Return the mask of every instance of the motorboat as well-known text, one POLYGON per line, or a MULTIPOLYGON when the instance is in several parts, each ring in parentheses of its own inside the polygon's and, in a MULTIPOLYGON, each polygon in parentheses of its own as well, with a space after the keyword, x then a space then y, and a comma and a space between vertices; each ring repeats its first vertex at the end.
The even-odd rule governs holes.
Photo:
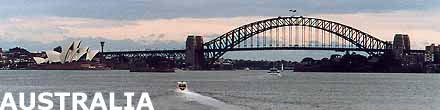
POLYGON ((269 72, 267 73, 280 73, 280 71, 276 68, 270 68, 269 72))
POLYGON ((250 71, 250 68, 247 67, 243 69, 246 71, 250 71))
POLYGON ((177 89, 183 91, 187 90, 187 82, 185 81, 180 81, 178 82, 177 83, 177 89))
POLYGON ((281 71, 276 68, 270 68, 269 73, 268 71, 269 75, 281 77, 282 75, 281 76, 281 71))

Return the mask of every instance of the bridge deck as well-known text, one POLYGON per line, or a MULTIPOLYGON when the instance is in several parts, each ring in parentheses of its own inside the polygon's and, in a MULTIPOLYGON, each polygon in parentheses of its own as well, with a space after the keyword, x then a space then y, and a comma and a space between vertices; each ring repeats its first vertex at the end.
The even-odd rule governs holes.
MULTIPOLYGON (((350 48, 332 48, 314 47, 261 47, 257 48, 234 48, 227 51, 253 51, 272 50, 316 50, 335 51, 363 51, 380 52, 384 52, 388 50, 384 49, 370 49, 350 48)), ((102 54, 107 55, 122 55, 127 54, 131 55, 140 54, 185 54, 185 50, 147 50, 145 51, 123 51, 105 52, 102 54)), ((411 50, 408 52, 415 53, 423 53, 426 51, 424 50, 411 50)), ((210 49, 212 50, 203 50, 206 52, 221 51, 219 50, 214 50, 210 49)))

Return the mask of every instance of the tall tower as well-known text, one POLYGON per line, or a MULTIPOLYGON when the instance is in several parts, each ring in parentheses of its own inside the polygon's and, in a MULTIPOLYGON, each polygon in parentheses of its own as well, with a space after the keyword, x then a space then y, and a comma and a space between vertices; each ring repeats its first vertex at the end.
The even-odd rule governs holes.
POLYGON ((100 42, 101 49, 101 53, 105 52, 104 51, 104 46, 105 42, 103 41, 100 42))
POLYGON ((425 47, 425 61, 428 62, 433 63, 440 64, 440 43, 437 47, 435 44, 431 44, 431 45, 425 47))
POLYGON ((434 51, 434 61, 436 64, 440 64, 440 44, 437 46, 436 47, 434 51))

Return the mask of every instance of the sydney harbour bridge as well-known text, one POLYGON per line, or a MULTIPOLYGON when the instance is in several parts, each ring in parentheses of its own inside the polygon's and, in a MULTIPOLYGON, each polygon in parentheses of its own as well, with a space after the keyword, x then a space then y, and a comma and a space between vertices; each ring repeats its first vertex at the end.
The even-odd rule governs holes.
POLYGON ((178 50, 160 50, 138 51, 103 52, 102 54, 109 57, 116 56, 136 57, 155 56, 162 56, 170 58, 181 58, 185 59, 187 64, 192 65, 196 68, 200 68, 204 65, 212 65, 227 52, 232 51, 250 51, 273 50, 322 50, 345 51, 361 51, 365 52, 371 56, 379 56, 397 49, 404 53, 424 53, 424 50, 411 50, 409 46, 409 39, 398 39, 394 41, 384 41, 379 38, 357 29, 337 22, 316 18, 297 16, 291 16, 287 17, 277 17, 254 22, 244 25, 227 32, 220 36, 209 41, 204 42, 201 36, 188 36, 186 43, 186 49, 178 50))

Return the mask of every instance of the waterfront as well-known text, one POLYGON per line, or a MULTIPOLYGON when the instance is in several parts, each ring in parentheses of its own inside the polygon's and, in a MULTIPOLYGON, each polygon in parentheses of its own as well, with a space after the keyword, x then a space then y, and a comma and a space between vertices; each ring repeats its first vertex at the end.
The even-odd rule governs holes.
MULTIPOLYGON (((439 109, 440 88, 438 85, 440 82, 440 76, 436 74, 413 74, 349 73, 294 73, 290 71, 283 72, 283 77, 274 77, 267 75, 266 71, 178 71, 175 73, 130 73, 126 71, 41 71, 34 70, 23 71, 0 71, 0 89, 2 93, 7 92, 41 92, 45 91, 50 92, 85 92, 89 93, 100 92, 149 92, 153 102, 154 107, 158 110, 214 110, 218 109, 223 110, 237 109, 252 110, 286 110, 290 109, 305 110, 416 110, 434 110, 439 109), (175 91, 176 87, 176 81, 188 81, 190 91, 181 93, 175 91)), ((117 104, 123 104, 124 100, 117 100, 117 104)), ((94 94, 88 94, 90 97, 94 94)))

